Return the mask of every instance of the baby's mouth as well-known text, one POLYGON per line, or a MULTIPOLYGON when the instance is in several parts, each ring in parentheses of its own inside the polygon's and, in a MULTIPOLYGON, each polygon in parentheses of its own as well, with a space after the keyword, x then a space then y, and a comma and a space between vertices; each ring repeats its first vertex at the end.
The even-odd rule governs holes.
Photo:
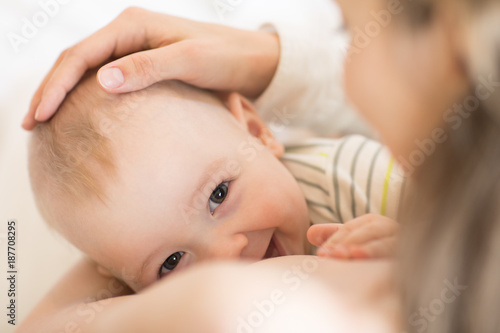
POLYGON ((273 235, 270 242, 266 252, 263 258, 262 259, 274 258, 275 257, 285 256, 286 254, 281 246, 277 240, 275 235, 273 235))

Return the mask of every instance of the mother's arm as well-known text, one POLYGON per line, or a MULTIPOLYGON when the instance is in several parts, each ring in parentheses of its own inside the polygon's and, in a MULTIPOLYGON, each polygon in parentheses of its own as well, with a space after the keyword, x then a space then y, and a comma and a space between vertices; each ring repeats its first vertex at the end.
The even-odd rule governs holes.
POLYGON ((96 316, 96 320, 89 324, 85 332, 239 332, 285 332, 292 331, 315 332, 396 332, 397 300, 391 286, 392 264, 384 261, 358 262, 343 262, 307 256, 291 256, 271 259, 251 265, 244 265, 240 263, 218 263, 199 266, 187 271, 171 276, 141 293, 111 308, 107 308, 96 316))

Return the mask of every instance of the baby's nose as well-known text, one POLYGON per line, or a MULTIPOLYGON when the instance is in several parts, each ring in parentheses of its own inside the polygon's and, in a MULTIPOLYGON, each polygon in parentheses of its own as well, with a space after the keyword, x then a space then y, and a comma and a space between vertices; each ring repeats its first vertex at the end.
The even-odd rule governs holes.
POLYGON ((225 238, 216 240, 207 245, 207 250, 204 256, 207 259, 236 259, 240 258, 243 250, 248 244, 248 238, 243 234, 239 233, 225 238))

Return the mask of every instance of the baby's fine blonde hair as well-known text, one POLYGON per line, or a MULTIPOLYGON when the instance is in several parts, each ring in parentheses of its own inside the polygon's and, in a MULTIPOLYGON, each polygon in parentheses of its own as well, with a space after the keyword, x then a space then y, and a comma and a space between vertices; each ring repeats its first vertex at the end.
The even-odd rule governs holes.
POLYGON ((106 205, 107 198, 106 188, 109 181, 117 181, 115 154, 116 149, 124 135, 130 135, 137 123, 137 117, 145 117, 145 112, 150 112, 153 117, 155 112, 165 112, 164 108, 160 110, 148 110, 144 103, 155 95, 171 97, 168 104, 172 112, 182 112, 171 106, 189 100, 201 101, 207 104, 223 106, 223 102, 210 92, 176 81, 166 81, 155 84, 143 90, 124 94, 108 94, 98 86, 95 70, 90 70, 82 79, 74 89, 68 94, 56 114, 47 122, 38 124, 33 133, 30 144, 29 161, 30 178, 37 203, 42 214, 50 225, 57 205, 53 200, 62 201, 73 206, 82 201, 96 198, 106 205))
POLYGON ((113 176, 114 172, 113 153, 111 147, 111 140, 105 126, 108 119, 119 120, 113 110, 113 106, 124 106, 123 99, 113 95, 108 95, 100 89, 95 81, 95 72, 87 74, 76 87, 65 99, 58 111, 50 121, 38 124, 33 133, 30 144, 30 173, 35 194, 41 191, 50 191, 53 196, 61 198, 68 197, 79 199, 86 198, 90 195, 94 195, 103 201, 105 196, 102 184, 104 182, 103 175, 113 176))

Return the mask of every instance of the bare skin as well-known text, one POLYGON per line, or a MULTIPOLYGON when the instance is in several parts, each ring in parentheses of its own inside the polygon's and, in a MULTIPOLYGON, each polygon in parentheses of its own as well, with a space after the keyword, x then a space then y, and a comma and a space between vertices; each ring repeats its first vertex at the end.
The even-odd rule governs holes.
MULTIPOLYGON (((265 320, 258 326, 260 332, 270 332, 277 327, 287 329, 306 324, 317 332, 329 332, 335 328, 341 330, 349 325, 350 332, 365 332, 368 326, 371 332, 397 332, 398 302, 392 285, 393 265, 390 261, 340 261, 321 259, 309 256, 289 256, 270 259, 249 265, 241 262, 223 262, 203 264, 173 275, 134 295, 89 302, 86 296, 90 290, 75 290, 75 294, 62 297, 56 302, 42 302, 32 314, 30 318, 44 318, 44 329, 48 331, 59 331, 67 329, 81 329, 85 332, 106 332, 110 331, 129 332, 145 331, 150 332, 162 332, 166 330, 180 332, 210 332, 233 331, 246 325, 255 326, 252 315, 258 317, 255 311, 263 311, 265 320), (297 314, 294 319, 281 311, 292 311, 297 314), (54 316, 58 312, 65 315, 54 316), (304 306, 305 302, 312 306, 304 306)), ((99 274, 95 265, 83 260, 60 284, 64 283, 73 274, 82 274, 82 279, 94 274, 99 274)), ((96 285, 92 293, 101 295, 121 289, 116 282, 101 277, 100 288, 96 285)), ((33 332, 33 326, 22 324, 17 332, 33 332)), ((59 293, 55 288, 51 295, 59 293)), ((127 294, 125 289, 118 294, 127 294)))
POLYGON ((244 331, 242 327, 258 328, 259 332, 286 331, 299 327, 318 332, 344 331, 348 328, 350 332, 397 332, 397 300, 391 286, 392 264, 386 261, 358 262, 347 262, 319 259, 305 256, 292 256, 271 259, 247 266, 240 263, 219 263, 199 267, 161 283, 103 313, 89 327, 88 332, 116 330, 123 332, 135 332, 139 331, 162 332, 168 329, 185 332, 213 332, 244 331), (252 319, 259 310, 265 315, 262 323, 252 319), (201 278, 210 285, 199 283, 201 278))

